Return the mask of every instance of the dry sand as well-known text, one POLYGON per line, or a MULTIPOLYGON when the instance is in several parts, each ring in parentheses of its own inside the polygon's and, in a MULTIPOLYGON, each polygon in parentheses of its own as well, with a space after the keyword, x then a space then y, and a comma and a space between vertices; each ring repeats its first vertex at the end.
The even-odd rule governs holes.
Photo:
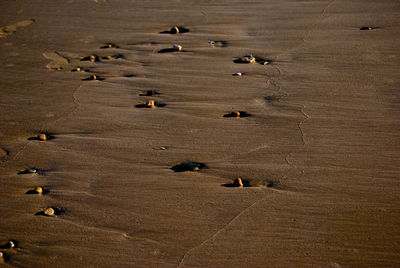
POLYGON ((8 258, 5 266, 30 267, 400 267, 400 204, 399 200, 400 144, 400 44, 399 1, 307 1, 274 0, 256 1, 155 1, 103 0, 37 1, 18 0, 0 2, 0 115, 0 184, 0 245, 11 239, 18 242, 17 249, 2 249, 8 258), (209 168, 194 172, 175 172, 169 168, 184 161, 202 162, 209 168), (236 58, 250 54, 273 61, 269 65, 233 63, 236 58), (243 188, 223 187, 239 176, 261 186, 243 188), (56 217, 34 216, 45 207, 65 208, 65 213, 56 217), (175 25, 182 25, 191 31, 180 35, 159 34, 175 25), (143 109, 134 107, 152 98, 165 107, 143 109), (234 110, 246 111, 252 116, 243 118, 223 118, 234 110), (183 45, 184 51, 177 53, 156 53, 175 44, 183 45), (28 140, 42 132, 50 133, 55 138, 46 141, 28 140), (38 185, 50 191, 45 195, 25 195, 38 185), (144 90, 155 90, 162 94, 154 97, 139 96, 144 90), (17 174, 26 168, 39 168, 40 174, 17 174), (79 61, 91 55, 97 55, 101 61, 79 61), (109 41, 120 48, 100 49, 109 41), (88 72, 70 72, 79 65, 88 72), (105 80, 90 81, 92 73, 105 80), (378 27, 361 32, 360 27, 378 27), (212 46, 208 41, 221 41, 212 46), (244 76, 231 76, 241 71, 244 76))

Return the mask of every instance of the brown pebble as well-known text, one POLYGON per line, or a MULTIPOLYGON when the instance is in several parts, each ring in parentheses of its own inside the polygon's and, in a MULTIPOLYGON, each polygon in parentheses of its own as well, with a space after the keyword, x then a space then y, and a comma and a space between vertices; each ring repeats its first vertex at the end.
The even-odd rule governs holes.
POLYGON ((95 62, 96 60, 96 56, 92 55, 91 55, 89 59, 91 62, 95 62))
POLYGON ((150 100, 146 102, 145 105, 146 107, 153 108, 155 107, 155 101, 154 100, 150 100))
POLYGON ((90 80, 97 80, 97 76, 93 73, 93 74, 90 78, 90 80))
POLYGON ((35 188, 35 192, 40 195, 41 194, 43 194, 43 188, 39 186, 35 188))
POLYGON ((38 140, 42 141, 46 141, 47 139, 47 138, 46 134, 42 133, 37 136, 38 140))
POLYGON ((0 263, 4 263, 5 261, 5 257, 3 252, 0 252, 0 263))
POLYGON ((53 208, 49 207, 50 208, 46 208, 43 212, 46 216, 54 216, 55 214, 55 212, 53 208))
POLYGON ((243 187, 243 183, 241 178, 238 178, 234 180, 233 185, 236 187, 243 187))

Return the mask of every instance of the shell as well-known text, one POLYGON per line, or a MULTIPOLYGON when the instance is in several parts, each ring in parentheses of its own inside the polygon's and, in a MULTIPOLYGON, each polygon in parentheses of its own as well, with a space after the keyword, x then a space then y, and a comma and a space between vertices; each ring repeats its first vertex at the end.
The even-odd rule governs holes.
POLYGON ((243 187, 243 183, 241 178, 238 178, 234 180, 233 185, 237 187, 243 187))
POLYGON ((179 34, 179 28, 175 26, 176 27, 171 28, 169 32, 171 34, 179 34))
POLYGON ((38 140, 42 141, 46 141, 47 139, 47 138, 46 134, 42 133, 37 136, 38 140))
POLYGON ((154 100, 150 100, 145 103, 146 107, 153 108, 155 107, 155 101, 154 100))
POLYGON ((49 207, 50 208, 46 208, 43 212, 46 216, 54 216, 55 214, 55 212, 53 208, 49 207))
POLYGON ((178 44, 174 44, 173 47, 174 50, 177 51, 182 51, 183 50, 182 46, 178 44))
POLYGON ((238 73, 234 73, 231 75, 236 76, 241 76, 244 74, 240 72, 236 72, 238 73))
POLYGON ((43 188, 39 186, 35 188, 35 192, 40 195, 41 194, 43 194, 43 188))

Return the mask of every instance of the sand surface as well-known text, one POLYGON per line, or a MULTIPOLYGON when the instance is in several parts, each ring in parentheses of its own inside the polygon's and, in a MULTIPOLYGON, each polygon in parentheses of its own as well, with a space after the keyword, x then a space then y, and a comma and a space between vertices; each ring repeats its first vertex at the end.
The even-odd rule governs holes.
POLYGON ((399 197, 400 151, 400 2, 392 0, 314 1, 305 0, 225 1, 157 1, 101 0, 37 1, 18 0, 0 2, 0 185, 0 245, 11 239, 18 242, 17 249, 2 249, 8 258, 5 267, 374 267, 400 267, 400 201, 399 197), (209 168, 191 172, 175 172, 170 168, 184 161, 202 162, 209 168), (247 54, 270 60, 270 64, 236 64, 234 60, 247 54), (34 216, 45 207, 64 208, 65 214, 54 217, 34 216), (238 177, 248 180, 256 187, 223 187, 238 177), (152 98, 165 106, 152 109, 134 107, 152 98), (181 25, 191 31, 176 35, 161 33, 176 25, 181 25), (222 117, 235 110, 245 111, 252 116, 240 118, 222 117), (43 142, 30 139, 43 131, 55 138, 43 142), (51 191, 45 195, 27 195, 37 185, 51 191), (183 45, 183 52, 157 53, 176 44, 183 45), (156 90, 161 95, 153 97, 139 96, 144 90, 156 90), (27 168, 41 169, 40 174, 17 174, 27 168), (90 55, 98 55, 99 61, 80 61, 90 55), (89 81, 93 73, 104 80, 89 81), (119 47, 100 49, 109 42, 119 47), (80 65, 84 72, 71 72, 80 65), (359 27, 374 27, 362 32, 359 27), (241 76, 231 76, 237 72, 245 73, 241 76))

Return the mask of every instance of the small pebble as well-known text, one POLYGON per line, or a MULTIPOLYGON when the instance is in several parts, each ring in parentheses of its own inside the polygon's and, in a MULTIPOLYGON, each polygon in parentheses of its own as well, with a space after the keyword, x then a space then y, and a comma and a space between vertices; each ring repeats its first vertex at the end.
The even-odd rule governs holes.
POLYGON ((174 46, 173 44, 173 49, 176 51, 182 51, 183 49, 181 45, 175 44, 174 46))
POLYGON ((234 180, 233 185, 236 187, 243 187, 243 183, 241 178, 238 178, 234 180))
POLYGON ((39 186, 35 188, 35 192, 40 195, 43 194, 43 188, 39 186))
POLYGON ((245 56, 240 59, 244 62, 251 63, 255 63, 256 61, 255 57, 251 55, 249 56, 245 56))
POLYGON ((38 140, 42 141, 46 141, 47 139, 47 138, 46 134, 42 133, 37 136, 38 140))
POLYGON ((54 216, 55 214, 55 213, 54 209, 50 207, 51 208, 47 208, 42 212, 47 216, 54 216))
POLYGON ((0 252, 0 263, 4 263, 5 261, 5 257, 3 252, 0 252))
POLYGON ((93 73, 91 77, 90 76, 89 80, 97 80, 97 76, 93 73))
POLYGON ((155 108, 155 101, 154 100, 150 100, 146 102, 145 105, 146 107, 151 108, 155 108))
POLYGON ((176 27, 171 28, 169 32, 171 34, 179 34, 179 28, 175 26, 176 27))
POLYGON ((240 112, 238 111, 234 111, 230 114, 234 117, 240 117, 240 112))
POLYGON ((11 240, 7 242, 9 243, 6 244, 6 248, 11 249, 15 248, 16 246, 16 244, 12 241, 11 240))
POLYGON ((231 75, 236 76, 242 76, 243 74, 244 73, 238 72, 231 75))

